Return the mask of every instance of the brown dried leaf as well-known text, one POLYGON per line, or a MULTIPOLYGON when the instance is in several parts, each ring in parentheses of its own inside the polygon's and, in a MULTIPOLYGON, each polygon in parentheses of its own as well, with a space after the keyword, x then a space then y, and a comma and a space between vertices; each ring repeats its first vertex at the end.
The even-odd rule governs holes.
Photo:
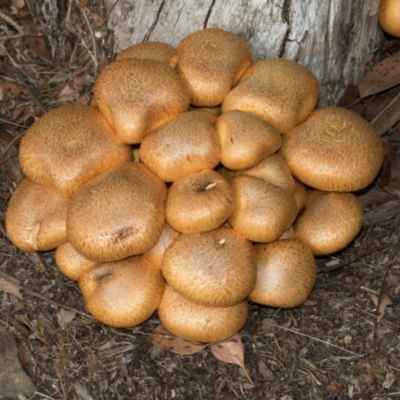
POLYGON ((261 359, 260 359, 258 363, 258 368, 259 372, 265 380, 270 379, 273 375, 271 371, 267 366, 265 362, 261 359))
POLYGON ((18 9, 22 9, 25 5, 25 0, 12 0, 11 3, 12 5, 18 9))
POLYGON ((328 392, 333 393, 341 393, 345 390, 345 386, 341 383, 336 381, 331 381, 327 388, 326 388, 328 392))
POLYGON ((11 276, 2 272, 0 274, 0 291, 3 291, 21 300, 23 299, 23 297, 20 292, 20 288, 19 281, 14 278, 11 276))
POLYGON ((59 98, 66 96, 69 96, 78 95, 81 88, 84 84, 87 76, 88 75, 88 71, 87 70, 77 75, 71 80, 64 87, 59 94, 59 98))
POLYGON ((196 342, 187 341, 176 336, 171 333, 161 324, 155 328, 152 334, 148 339, 152 344, 165 350, 171 351, 178 354, 187 355, 194 354, 203 350, 208 344, 196 342))
MULTIPOLYGON (((381 297, 379 305, 378 312, 377 322, 379 322, 384 318, 385 312, 387 306, 392 304, 391 300, 389 298, 385 293, 381 297)), ((369 294, 376 308, 377 306, 378 308, 378 303, 379 299, 377 295, 373 294, 369 294)))
POLYGON ((400 54, 397 53, 386 58, 373 67, 364 77, 359 84, 359 93, 361 98, 381 92, 399 84, 400 84, 400 54))
POLYGON ((253 383, 246 369, 244 361, 244 346, 242 342, 239 334, 236 334, 231 337, 225 340, 210 345, 210 349, 215 357, 220 360, 227 363, 231 363, 239 366, 240 367, 251 384, 253 383))

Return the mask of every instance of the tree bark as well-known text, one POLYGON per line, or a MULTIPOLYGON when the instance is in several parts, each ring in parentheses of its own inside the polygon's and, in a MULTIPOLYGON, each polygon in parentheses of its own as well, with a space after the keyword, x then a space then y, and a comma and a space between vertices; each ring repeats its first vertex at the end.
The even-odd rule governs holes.
POLYGON ((345 88, 350 84, 357 84, 366 71, 376 62, 385 43, 385 38, 377 21, 377 11, 379 0, 188 0, 105 0, 110 13, 108 23, 109 28, 114 31, 117 52, 131 45, 145 41, 164 41, 176 47, 184 37, 193 32, 208 27, 218 27, 236 34, 249 44, 255 60, 272 57, 281 57, 296 61, 308 68, 315 74, 320 83, 320 105, 335 104, 345 88))

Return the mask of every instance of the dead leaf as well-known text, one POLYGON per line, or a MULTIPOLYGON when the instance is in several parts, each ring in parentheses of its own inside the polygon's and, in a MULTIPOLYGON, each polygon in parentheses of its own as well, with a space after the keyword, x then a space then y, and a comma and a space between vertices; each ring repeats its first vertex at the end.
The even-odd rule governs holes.
POLYGON ((57 320, 60 327, 63 328, 73 320, 76 314, 76 312, 64 309, 65 308, 60 308, 58 312, 57 313, 57 320))
POLYGON ((397 53, 386 58, 374 66, 372 70, 369 71, 359 83, 359 93, 361 98, 383 91, 400 84, 400 54, 397 53))
POLYGON ((77 75, 71 80, 64 87, 59 94, 59 98, 61 98, 65 96, 74 96, 79 95, 79 92, 85 82, 85 80, 88 74, 87 70, 77 75))
POLYGON ((0 291, 3 291, 21 300, 23 299, 23 297, 20 292, 20 286, 19 281, 14 278, 11 276, 2 272, 0 274, 0 291))
POLYGON ((242 370, 250 383, 253 384, 253 383, 246 369, 244 361, 244 346, 242 342, 239 334, 235 334, 235 335, 227 339, 210 345, 210 348, 214 356, 219 360, 228 363, 234 364, 239 366, 242 370))
POLYGON ((187 341, 176 336, 171 333, 160 323, 155 329, 151 335, 148 340, 154 345, 165 350, 171 351, 175 353, 183 355, 187 355, 194 354, 203 350, 208 344, 196 342, 187 341))
POLYGON ((25 0, 12 0, 11 3, 13 6, 19 9, 22 9, 25 5, 25 0))
POLYGON ((379 300, 378 296, 374 294, 370 294, 370 296, 375 306, 375 307, 379 307, 378 309, 378 313, 377 322, 380 322, 384 317, 385 311, 387 306, 392 304, 392 303, 388 296, 385 294, 382 295, 380 300, 380 304, 378 305, 379 300))
POLYGON ((331 381, 327 388, 326 388, 328 392, 333 393, 341 393, 345 390, 345 386, 341 383, 336 381, 331 381))
POLYGON ((261 359, 260 359, 258 363, 258 368, 259 372, 265 380, 271 379, 273 376, 272 372, 271 371, 267 366, 265 362, 261 359))
POLYGON ((365 382, 368 388, 370 388, 373 384, 376 378, 373 372, 371 371, 365 371, 362 375, 365 382))
POLYGON ((81 9, 89 18, 93 20, 95 27, 97 28, 103 25, 105 21, 105 19, 100 17, 100 16, 92 12, 88 7, 84 6, 79 8, 81 8, 81 9))

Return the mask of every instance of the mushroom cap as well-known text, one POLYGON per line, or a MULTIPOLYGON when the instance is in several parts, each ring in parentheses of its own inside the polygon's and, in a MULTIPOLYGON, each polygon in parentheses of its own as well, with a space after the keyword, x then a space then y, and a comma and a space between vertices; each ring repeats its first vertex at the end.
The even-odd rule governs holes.
POLYGON ((157 175, 166 182, 173 182, 185 176, 207 169, 213 169, 220 161, 220 147, 218 139, 214 131, 212 124, 215 118, 212 114, 202 111, 189 111, 180 115, 168 123, 153 131, 148 133, 144 139, 140 147, 140 159, 146 165, 157 175))
POLYGON ((280 187, 258 178, 248 175, 239 175, 230 181, 235 194, 235 200, 236 206, 228 221, 235 230, 248 239, 257 242, 270 242, 279 238, 293 223, 297 215, 297 205, 294 197, 285 190, 280 187))
POLYGON ((167 63, 145 59, 135 59, 127 58, 109 64, 100 74, 95 84, 94 91, 96 101, 98 106, 118 136, 124 143, 135 144, 140 143, 147 131, 151 130, 171 120, 189 108, 189 93, 178 75, 167 63))
POLYGON ((218 117, 214 124, 217 135, 218 134, 221 146, 221 162, 226 168, 234 170, 240 170, 253 167, 257 164, 264 158, 275 152, 280 148, 282 141, 281 135, 272 125, 265 121, 246 113, 237 110, 233 110, 224 113, 218 117))
POLYGON ((330 192, 313 191, 309 195, 307 204, 304 211, 298 218, 294 226, 295 235, 310 247, 314 255, 321 255, 330 254, 340 250, 346 246, 354 239, 361 229, 363 222, 363 209, 361 204, 357 197, 352 193, 330 192))
POLYGON ((378 19, 379 23, 384 31, 396 37, 400 37, 400 2, 397 0, 380 0, 379 4, 378 15, 378 19))
POLYGON ((94 261, 89 259, 80 253, 72 246, 70 242, 66 242, 59 246, 58 246, 55 252, 55 260, 56 264, 59 269, 64 275, 70 279, 75 281, 79 281, 83 274, 95 265, 97 263, 94 261))
POLYGON ((5 219, 6 230, 9 238, 15 246, 24 251, 30 252, 35 251, 47 251, 53 249, 67 241, 67 236, 66 223, 69 200, 50 188, 43 186, 32 181, 28 178, 24 178, 19 184, 13 194, 9 202, 5 219))
POLYGON ((248 313, 248 304, 246 300, 232 306, 226 307, 207 307, 192 302, 182 296, 168 285, 166 285, 158 309, 158 315, 161 322, 167 330, 177 336, 187 340, 203 342, 217 342, 230 337, 239 332, 244 325, 246 321, 248 313))
POLYGON ((44 115, 30 127, 22 139, 19 151, 19 161, 24 172, 31 180, 60 192, 64 197, 70 197, 83 184, 104 171, 121 163, 132 159, 132 151, 130 147, 122 143, 116 136, 113 130, 99 110, 94 107, 83 105, 67 105, 50 111, 44 115))
POLYGON ((281 133, 286 133, 305 120, 315 107, 318 99, 318 81, 311 71, 297 63, 286 59, 272 58, 257 61, 245 72, 237 85, 228 94, 222 104, 223 113, 234 109, 243 111, 269 122, 281 133))
POLYGON ((280 307, 287 308, 299 306, 307 299, 316 281, 316 273, 317 269, 314 257, 309 247, 304 243, 297 239, 283 239, 267 244, 258 244, 254 246, 257 262, 257 280, 256 287, 250 295, 249 299, 257 303, 273 307, 280 307))
POLYGON ((139 254, 119 261, 97 264, 83 275, 78 283, 85 300, 87 308, 92 315, 101 322, 107 325, 117 327, 132 327, 140 324, 149 318, 158 307, 165 284, 161 271, 139 254))
POLYGON ((169 189, 166 204, 166 219, 169 224, 178 231, 183 233, 204 232, 217 228, 227 220, 235 208, 234 193, 229 182, 225 179, 217 172, 213 170, 204 170, 179 179, 169 189))
POLYGON ((115 60, 119 60, 128 58, 145 59, 157 61, 164 62, 171 66, 173 68, 175 68, 177 61, 177 49, 167 43, 154 41, 145 42, 139 43, 129 47, 122 51, 116 56, 115 60))
POLYGON ((178 46, 178 61, 176 69, 182 78, 190 93, 191 104, 204 107, 213 107, 221 104, 228 93, 251 64, 252 60, 251 52, 246 42, 237 36, 229 32, 216 28, 207 28, 188 35, 182 40, 178 46))
POLYGON ((181 295, 191 301, 201 305, 215 307, 228 307, 243 301, 254 288, 256 276, 256 269, 252 243, 230 228, 222 226, 214 230, 200 233, 183 234, 173 241, 166 250, 162 262, 162 272, 169 285, 181 295))
POLYGON ((336 107, 325 107, 315 110, 305 121, 283 137, 283 142, 279 152, 286 161, 293 175, 304 184, 325 191, 355 191, 363 188, 370 184, 378 173, 383 161, 383 145, 377 132, 367 121, 352 111, 336 107))
POLYGON ((144 165, 136 162, 122 164, 98 176, 79 189, 71 199, 67 217, 67 227, 68 239, 75 248, 86 257, 98 261, 112 261, 122 259, 129 256, 143 253, 151 249, 157 243, 165 222, 165 214, 164 209, 167 190, 165 184, 144 165))
POLYGON ((306 186, 304 185, 296 179, 294 179, 295 183, 295 190, 294 197, 296 201, 298 209, 298 213, 299 212, 304 209, 307 203, 308 199, 308 194, 306 186))

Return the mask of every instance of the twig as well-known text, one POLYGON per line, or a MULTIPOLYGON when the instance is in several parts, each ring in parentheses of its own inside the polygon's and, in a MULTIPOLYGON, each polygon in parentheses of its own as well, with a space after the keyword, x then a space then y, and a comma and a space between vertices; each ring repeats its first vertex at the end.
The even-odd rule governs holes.
POLYGON ((20 34, 10 35, 4 36, 0 36, 0 40, 16 39, 20 38, 29 37, 41 37, 44 35, 41 33, 25 33, 27 34, 22 33, 20 34))
POLYGON ((0 11, 0 19, 4 20, 6 22, 16 29, 19 33, 19 34, 23 34, 23 28, 11 18, 7 15, 4 13, 0 11))
MULTIPOLYGON (((368 315, 376 318, 377 317, 375 313, 371 312, 355 306, 351 306, 351 308, 356 309, 354 310, 360 311, 368 315)), ((384 318, 383 317, 381 321, 382 321, 398 329, 400 329, 400 325, 399 325, 388 320, 384 318)))

